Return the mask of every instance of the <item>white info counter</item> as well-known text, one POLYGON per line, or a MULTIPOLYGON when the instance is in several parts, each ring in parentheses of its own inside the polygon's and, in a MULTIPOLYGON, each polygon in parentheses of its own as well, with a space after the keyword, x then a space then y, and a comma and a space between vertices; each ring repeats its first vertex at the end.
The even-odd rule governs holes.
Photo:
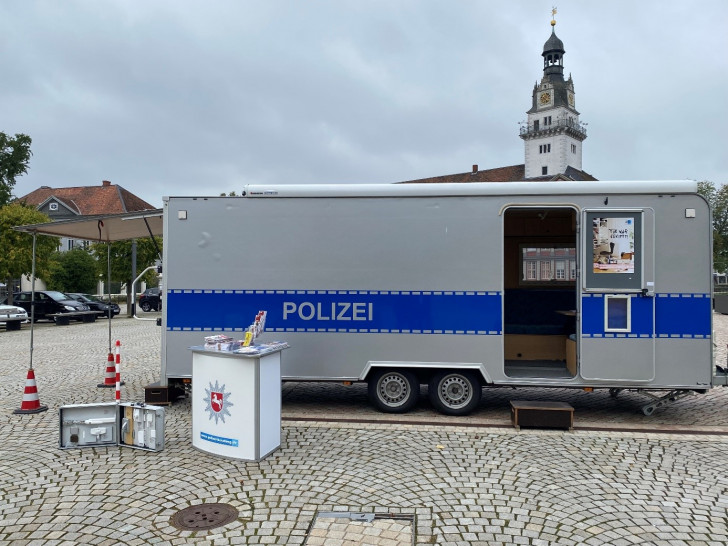
POLYGON ((206 349, 202 346, 189 347, 193 353, 192 380, 192 441, 193 447, 212 454, 250 461, 259 461, 280 447, 281 425, 281 351, 289 346, 285 343, 277 342, 269 344, 242 348, 237 351, 218 351, 206 349))

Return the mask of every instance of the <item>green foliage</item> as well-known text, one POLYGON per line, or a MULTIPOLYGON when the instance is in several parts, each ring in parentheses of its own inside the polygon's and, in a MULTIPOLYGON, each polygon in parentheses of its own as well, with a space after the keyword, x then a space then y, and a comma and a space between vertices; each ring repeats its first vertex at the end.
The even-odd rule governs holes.
POLYGON ((48 289, 66 292, 95 293, 98 276, 96 259, 86 250, 81 248, 75 248, 69 251, 53 253, 50 260, 50 273, 47 280, 48 289))
MULTIPOLYGON (((132 272, 132 240, 111 243, 110 250, 111 274, 111 280, 126 283, 128 287, 128 294, 131 290, 132 272)), ((136 239, 137 245, 137 274, 155 263, 159 258, 156 247, 150 238, 136 239)), ((105 283, 107 279, 107 243, 92 243, 91 249, 97 261, 97 273, 101 275, 105 283)), ((156 272, 150 271, 143 280, 156 286, 156 272)), ((155 237, 161 253, 162 245, 161 238, 155 237)))
POLYGON ((728 185, 722 185, 717 187, 711 181, 703 181, 698 183, 698 192, 706 198, 710 204, 712 209, 713 237, 713 267, 716 272, 726 272, 728 269, 728 185))
MULTIPOLYGON (((14 203, 0 208, 0 278, 6 283, 12 279, 17 279, 24 275, 30 275, 32 270, 32 254, 33 238, 31 234, 17 231, 11 228, 15 226, 43 223, 51 221, 48 217, 34 208, 20 203, 14 203)), ((57 249, 59 241, 56 237, 38 235, 36 239, 36 277, 45 279, 49 272, 49 256, 57 249)))
POLYGON ((17 177, 27 172, 29 159, 32 154, 30 147, 32 140, 29 136, 22 134, 17 134, 13 137, 8 137, 4 132, 0 132, 0 207, 9 204, 12 198, 12 193, 17 177))

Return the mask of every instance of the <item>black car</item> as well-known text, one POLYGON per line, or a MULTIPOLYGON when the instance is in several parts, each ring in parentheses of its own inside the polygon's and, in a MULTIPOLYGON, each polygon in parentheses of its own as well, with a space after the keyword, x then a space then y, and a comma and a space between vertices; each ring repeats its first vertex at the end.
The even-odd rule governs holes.
MULTIPOLYGON (((70 298, 69 296, 61 292, 44 290, 46 291, 35 291, 34 320, 45 319, 54 320, 54 317, 48 315, 89 311, 89 306, 70 298)), ((13 295, 13 304, 26 309, 30 318, 32 310, 32 291, 24 291, 13 295)), ((72 317, 80 321, 84 319, 84 315, 79 315, 72 317)))
POLYGON ((120 313, 120 309, 119 305, 113 302, 109 305, 108 301, 104 301, 96 296, 90 294, 74 293, 66 293, 69 297, 88 306, 92 310, 98 311, 101 316, 109 316, 112 318, 120 313), (111 307, 111 313, 108 312, 111 307))
POLYGON ((148 312, 152 310, 157 311, 161 311, 162 307, 162 293, 159 287, 155 287, 153 288, 147 288, 141 295, 139 299, 139 305, 143 311, 148 312))

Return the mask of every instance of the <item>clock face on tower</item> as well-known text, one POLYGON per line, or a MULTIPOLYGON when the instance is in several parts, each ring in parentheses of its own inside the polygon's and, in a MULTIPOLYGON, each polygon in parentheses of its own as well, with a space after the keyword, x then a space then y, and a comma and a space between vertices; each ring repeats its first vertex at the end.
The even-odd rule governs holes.
POLYGON ((571 107, 574 107, 574 103, 575 103, 573 94, 569 93, 568 96, 568 102, 571 107))
POLYGON ((547 92, 543 92, 540 96, 539 101, 541 105, 545 105, 549 103, 551 99, 551 95, 547 92))

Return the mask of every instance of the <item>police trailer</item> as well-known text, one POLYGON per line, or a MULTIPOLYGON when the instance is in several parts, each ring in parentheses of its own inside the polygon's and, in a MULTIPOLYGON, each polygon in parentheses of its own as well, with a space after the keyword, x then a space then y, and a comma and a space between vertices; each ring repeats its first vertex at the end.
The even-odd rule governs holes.
POLYGON ((164 248, 165 296, 160 387, 174 389, 191 380, 192 354, 188 349, 216 331, 240 340, 257 312, 266 310, 266 338, 290 343, 280 370, 284 381, 367 382, 371 403, 384 412, 407 412, 417 403, 421 384, 427 384, 430 403, 443 414, 464 415, 477 407, 484 386, 606 388, 615 396, 622 389, 639 390, 650 397, 642 410, 647 416, 663 404, 727 381, 714 373, 712 350, 712 249, 710 208, 692 181, 596 182, 247 186, 241 197, 165 197, 164 202, 164 248))

